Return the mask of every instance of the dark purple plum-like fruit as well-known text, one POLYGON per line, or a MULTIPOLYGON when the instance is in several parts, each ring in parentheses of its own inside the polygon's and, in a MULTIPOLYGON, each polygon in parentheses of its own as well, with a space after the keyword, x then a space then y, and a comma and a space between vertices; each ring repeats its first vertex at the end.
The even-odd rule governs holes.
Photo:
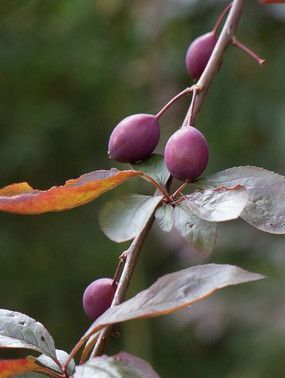
POLYGON ((153 152, 158 143, 160 135, 160 129, 158 121, 154 115, 146 114, 135 114, 124 119, 116 126, 111 135, 109 140, 108 151, 109 157, 114 160, 121 162, 128 162, 133 163, 137 161, 144 160, 153 152))
POLYGON ((207 64, 218 39, 214 32, 209 32, 195 39, 190 45, 187 51, 185 60, 187 69, 189 73, 194 79, 198 80, 202 74, 207 64))
POLYGON ((179 180, 190 182, 198 178, 207 166, 209 154, 208 148, 208 144, 203 134, 194 127, 183 127, 174 133, 169 139, 165 147, 165 151, 164 153, 166 165, 172 176, 179 180))
POLYGON ((83 306, 85 314, 93 321, 94 321, 106 311, 110 306, 112 302, 116 289, 117 285, 113 283, 113 279, 109 278, 101 278, 92 282, 85 290, 83 296, 83 306))

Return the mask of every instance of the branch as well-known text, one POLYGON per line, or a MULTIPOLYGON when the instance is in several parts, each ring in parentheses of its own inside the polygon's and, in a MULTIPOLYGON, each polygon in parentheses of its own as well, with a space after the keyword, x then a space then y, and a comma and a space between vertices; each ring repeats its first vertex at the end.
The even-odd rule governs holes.
POLYGON ((197 94, 195 97, 195 101, 194 105, 189 107, 187 114, 183 123, 183 127, 187 125, 187 120, 191 119, 193 125, 196 121, 200 110, 205 100, 210 86, 214 78, 222 63, 224 53, 229 45, 231 44, 236 32, 241 15, 245 2, 245 0, 234 0, 228 16, 225 23, 217 42, 212 54, 204 71, 202 75, 196 85, 197 89, 197 94))
MULTIPOLYGON (((113 301, 111 306, 117 305, 123 302, 133 274, 143 245, 147 236, 149 231, 154 223, 154 214, 149 220, 140 234, 138 234, 131 244, 127 251, 124 252, 126 259, 125 263, 119 282, 113 301)), ((99 356, 103 354, 106 345, 108 341, 110 335, 112 331, 112 326, 108 326, 102 330, 99 336, 94 349, 92 353, 92 357, 99 356)))
MULTIPOLYGON (((195 90, 191 87, 196 94, 192 97, 193 102, 190 106, 184 121, 183 126, 186 126, 189 119, 194 123, 196 120, 199 112, 208 92, 210 86, 222 62, 223 56, 228 46, 231 44, 236 31, 243 8, 246 0, 234 0, 230 11, 217 43, 206 67, 201 77, 195 86, 195 90)), ((138 260, 143 244, 154 221, 154 216, 152 216, 141 233, 134 239, 129 248, 125 253, 126 257, 126 261, 119 282, 118 287, 113 300, 112 305, 117 305, 123 302, 138 260)), ((102 330, 92 353, 92 357, 99 356, 103 353, 112 330, 112 326, 109 326, 102 330)), ((158 117, 163 114, 162 113, 158 113, 158 117)), ((181 94, 177 95, 180 99, 181 94)))

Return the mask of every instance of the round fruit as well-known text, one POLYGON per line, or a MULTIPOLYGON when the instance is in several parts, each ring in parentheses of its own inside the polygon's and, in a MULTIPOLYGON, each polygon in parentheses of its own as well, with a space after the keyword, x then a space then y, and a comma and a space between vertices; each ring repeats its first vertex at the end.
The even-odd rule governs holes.
POLYGON ((190 182, 198 178, 207 166, 209 154, 208 149, 208 144, 203 134, 194 127, 184 127, 175 132, 168 141, 165 147, 165 153, 164 153, 166 165, 172 176, 179 180, 190 182))
POLYGON ((217 41, 217 35, 213 32, 209 32, 195 39, 190 45, 187 51, 186 56, 186 67, 189 73, 194 79, 198 80, 202 74, 208 62, 217 41))
POLYGON ((85 314, 93 321, 94 321, 106 311, 110 306, 112 302, 116 289, 117 285, 113 283, 113 279, 109 278, 101 278, 92 282, 85 290, 83 296, 83 306, 85 314))
POLYGON ((153 115, 147 114, 135 114, 123 119, 114 129, 110 137, 108 148, 108 153, 110 158, 117 161, 134 163, 134 162, 146 159, 154 150, 158 143, 160 135, 160 129, 157 118, 153 115))

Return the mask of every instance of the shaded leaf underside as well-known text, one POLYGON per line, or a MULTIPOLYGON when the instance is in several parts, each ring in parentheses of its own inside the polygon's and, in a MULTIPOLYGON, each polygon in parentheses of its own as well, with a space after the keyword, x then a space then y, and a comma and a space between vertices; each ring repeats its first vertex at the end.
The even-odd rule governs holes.
POLYGON ((248 194, 246 188, 238 184, 237 186, 230 188, 223 186, 216 188, 206 189, 202 191, 196 191, 187 196, 187 203, 192 212, 199 217, 210 222, 223 222, 238 218, 246 206, 248 201, 248 194))
POLYGON ((116 242, 122 242, 130 240, 140 233, 152 215, 158 205, 162 199, 162 196, 150 196, 131 194, 125 194, 125 195, 112 199, 103 205, 99 214, 99 222, 102 230, 110 239, 116 242))
MULTIPOLYGON (((36 359, 37 363, 38 362, 42 365, 47 368, 55 371, 59 373, 63 372, 62 371, 62 370, 54 360, 47 356, 43 354, 36 359)), ((66 352, 62 350, 57 349, 56 351, 56 355, 57 359, 61 366, 63 366, 70 355, 66 352)), ((75 369, 75 362, 73 358, 68 364, 66 372, 67 372, 68 376, 72 375, 74 373, 75 369)))
POLYGON ((198 181, 198 184, 213 187, 225 186, 229 187, 238 185, 242 185, 247 189, 248 195, 248 201, 246 206, 241 215, 243 219, 253 226, 263 231, 275 234, 285 234, 285 177, 262 168, 249 166, 229 168, 228 169, 217 173, 198 181))
POLYGON ((168 204, 164 204, 158 208, 155 213, 155 219, 162 231, 166 232, 170 232, 172 230, 173 226, 173 216, 174 208, 172 205, 168 204))
POLYGON ((217 223, 213 222, 209 222, 202 219, 196 216, 189 207, 187 202, 185 201, 175 207, 174 212, 174 225, 177 230, 181 235, 184 238, 191 243, 193 247, 206 256, 210 255, 213 250, 216 241, 217 231, 217 223))

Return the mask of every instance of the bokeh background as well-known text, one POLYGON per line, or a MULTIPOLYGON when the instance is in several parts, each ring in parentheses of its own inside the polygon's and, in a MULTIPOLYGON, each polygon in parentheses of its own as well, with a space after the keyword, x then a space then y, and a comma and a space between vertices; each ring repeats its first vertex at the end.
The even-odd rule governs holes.
MULTIPOLYGON (((106 151, 108 138, 113 127, 125 116, 139 112, 154 113, 176 93, 192 83, 184 66, 185 51, 193 38, 210 30, 226 2, 200 0, 0 0, 0 187, 14 182, 27 181, 36 188, 44 189, 93 170, 121 166, 108 160, 106 151)), ((282 378, 285 374, 285 311, 284 292, 285 244, 284 237, 264 234, 241 221, 221 224, 214 254, 207 259, 203 258, 173 232, 162 235, 155 227, 149 238, 130 290, 130 295, 150 285, 158 276, 195 264, 211 262, 232 263, 269 276, 265 281, 227 289, 191 308, 167 317, 129 322, 119 327, 121 336, 113 339, 106 351, 110 354, 125 350, 148 360, 163 378, 222 378, 282 378)), ((151 193, 152 188, 135 179, 88 205, 67 212, 35 216, 0 215, 0 307, 24 312, 45 324, 55 338, 57 347, 69 351, 90 324, 82 310, 81 297, 85 286, 97 277, 112 276, 119 255, 128 244, 117 245, 108 240, 99 229, 97 215, 100 205, 109 198, 125 192, 151 193)), ((206 173, 212 173, 236 165, 258 165, 285 175, 285 51, 284 46, 285 24, 285 5, 261 6, 254 0, 248 1, 239 29, 238 37, 267 59, 266 65, 261 69, 250 58, 234 48, 228 49, 222 69, 216 78, 200 116, 198 127, 205 133, 210 145, 211 159, 206 173)), ((165 141, 181 123, 189 104, 189 99, 183 99, 162 118, 162 138, 158 151, 162 152, 165 141)), ((0 357, 15 356, 12 352, 1 352, 0 357)))

